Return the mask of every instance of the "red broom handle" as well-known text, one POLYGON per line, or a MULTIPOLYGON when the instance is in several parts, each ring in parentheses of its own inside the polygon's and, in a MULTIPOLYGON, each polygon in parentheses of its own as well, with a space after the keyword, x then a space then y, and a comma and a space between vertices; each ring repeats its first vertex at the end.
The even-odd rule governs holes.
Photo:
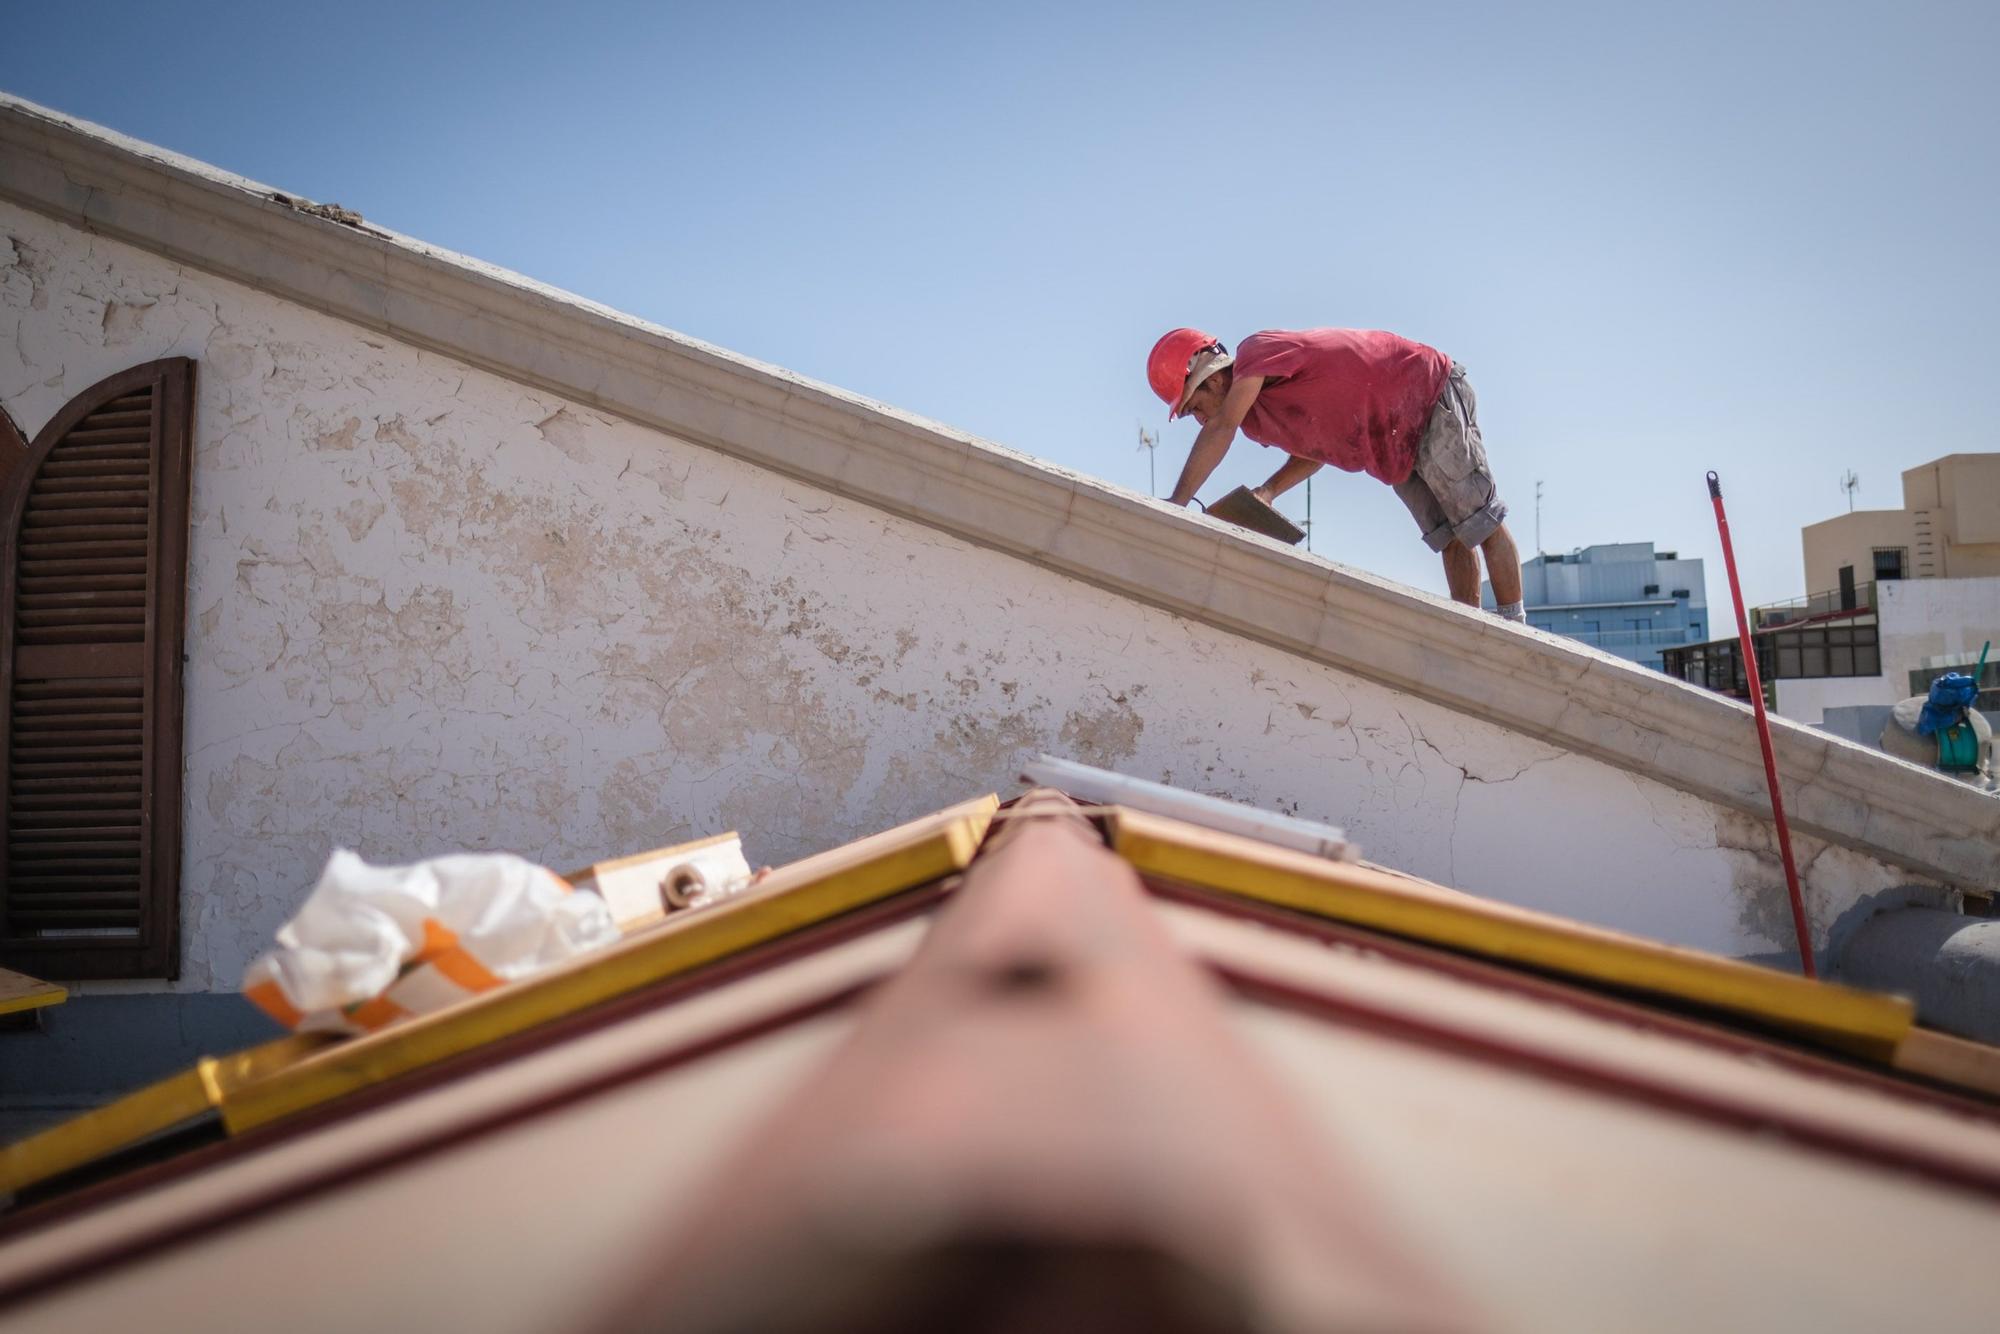
POLYGON ((1750 626, 1745 612, 1718 475, 1711 470, 1706 477, 1716 517, 1739 633, 1740 651, 1745 667, 1754 712, 1804 975, 1817 977, 1809 930, 1784 809, 1760 676, 1750 626))

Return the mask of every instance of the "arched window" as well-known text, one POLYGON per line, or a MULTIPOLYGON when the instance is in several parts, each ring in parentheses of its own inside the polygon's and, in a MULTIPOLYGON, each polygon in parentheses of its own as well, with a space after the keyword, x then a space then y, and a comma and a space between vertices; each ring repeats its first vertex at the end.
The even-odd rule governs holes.
POLYGON ((182 765, 182 666, 188 533, 193 361, 168 358, 121 372, 77 396, 27 445, 10 424, 0 435, 0 687, 0 829, 0 963, 55 979, 169 977, 177 975, 182 765))

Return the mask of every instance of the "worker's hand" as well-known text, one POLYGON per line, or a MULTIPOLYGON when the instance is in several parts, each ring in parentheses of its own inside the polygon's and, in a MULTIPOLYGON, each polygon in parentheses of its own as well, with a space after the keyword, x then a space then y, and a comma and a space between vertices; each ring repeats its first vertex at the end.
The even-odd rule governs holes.
POLYGON ((1172 493, 1172 503, 1186 506, 1224 459, 1243 419, 1255 402, 1264 380, 1263 376, 1237 376, 1232 382, 1219 410, 1206 415, 1196 414, 1202 425, 1172 493))
POLYGON ((1253 488, 1250 493, 1257 499, 1268 505, 1275 505, 1275 494, 1268 485, 1253 488))

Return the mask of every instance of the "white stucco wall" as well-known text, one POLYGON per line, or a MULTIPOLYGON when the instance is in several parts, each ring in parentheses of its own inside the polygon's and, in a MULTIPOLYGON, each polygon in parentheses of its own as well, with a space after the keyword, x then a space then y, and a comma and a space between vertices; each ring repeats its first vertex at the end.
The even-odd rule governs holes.
POLYGON ((1880 582, 1876 589, 1882 674, 1870 677, 1786 679, 1776 682, 1776 713, 1813 726, 1822 722, 1826 708, 1854 705, 1893 704, 1911 695, 1909 674, 1942 659, 1969 671, 1985 642, 2000 639, 2000 577, 1916 579, 1880 582))
POLYGON ((1780 679, 1775 684, 1775 712, 1780 716, 1817 727, 1823 722, 1825 709, 1853 705, 1892 704, 1907 694, 1907 690, 1896 691, 1885 676, 1847 677, 1780 679))
POLYGON ((1986 640, 2000 640, 2000 577, 1902 580, 1880 583, 1877 591, 1883 670, 1894 700, 1909 696, 1909 671, 1923 668, 1928 660, 1944 657, 1975 662, 1986 640))
MULTIPOLYGON (((1011 782, 1021 758, 1041 750, 1344 825, 1373 859, 1485 894, 1735 955, 1780 949, 1791 931, 1768 825, 1617 768, 1150 607, 150 255, 0 203, 0 404, 30 437, 72 396, 113 371, 166 355, 199 360, 188 646, 184 988, 227 989, 297 902, 336 843, 384 860, 468 847, 513 849, 561 868, 726 828, 741 829, 752 857, 778 863, 1011 782)), ((1805 839, 1798 848, 1820 932, 1861 896, 1912 878, 1863 854, 1805 839)))

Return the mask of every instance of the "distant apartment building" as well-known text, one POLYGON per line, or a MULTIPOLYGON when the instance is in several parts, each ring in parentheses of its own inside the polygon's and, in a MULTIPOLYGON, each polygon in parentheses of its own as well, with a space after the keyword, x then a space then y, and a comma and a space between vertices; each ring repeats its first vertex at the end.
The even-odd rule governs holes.
POLYGON ((1949 578, 1954 579, 2000 576, 2000 454, 1952 454, 1902 473, 1904 505, 1898 510, 1858 510, 1805 527, 1801 532, 1807 590, 1851 594, 1860 584, 1877 580, 1949 578))
MULTIPOLYGON (((1903 509, 1851 512, 1801 529, 1807 596, 1751 610, 1754 643, 1769 706, 1783 717, 1828 726, 1828 710, 1881 709, 1927 689, 1930 681, 1947 670, 1972 670, 1986 641, 2000 636, 2000 454, 1958 454, 1910 469, 1903 474, 1903 509)), ((1740 698, 1749 696, 1737 642, 1732 636, 1667 651, 1667 673, 1740 698)), ((2000 661, 1989 661, 1982 679, 1982 709, 2000 703, 2000 661)))
MULTIPOLYGON (((1679 558, 1675 552, 1657 552, 1651 542, 1594 545, 1566 553, 1543 553, 1522 564, 1524 599, 1529 624, 1656 669, 1663 669, 1663 653, 1667 649, 1701 641, 1709 634, 1703 561, 1679 558)), ((1489 608, 1495 606, 1490 583, 1482 584, 1482 603, 1489 608)))

